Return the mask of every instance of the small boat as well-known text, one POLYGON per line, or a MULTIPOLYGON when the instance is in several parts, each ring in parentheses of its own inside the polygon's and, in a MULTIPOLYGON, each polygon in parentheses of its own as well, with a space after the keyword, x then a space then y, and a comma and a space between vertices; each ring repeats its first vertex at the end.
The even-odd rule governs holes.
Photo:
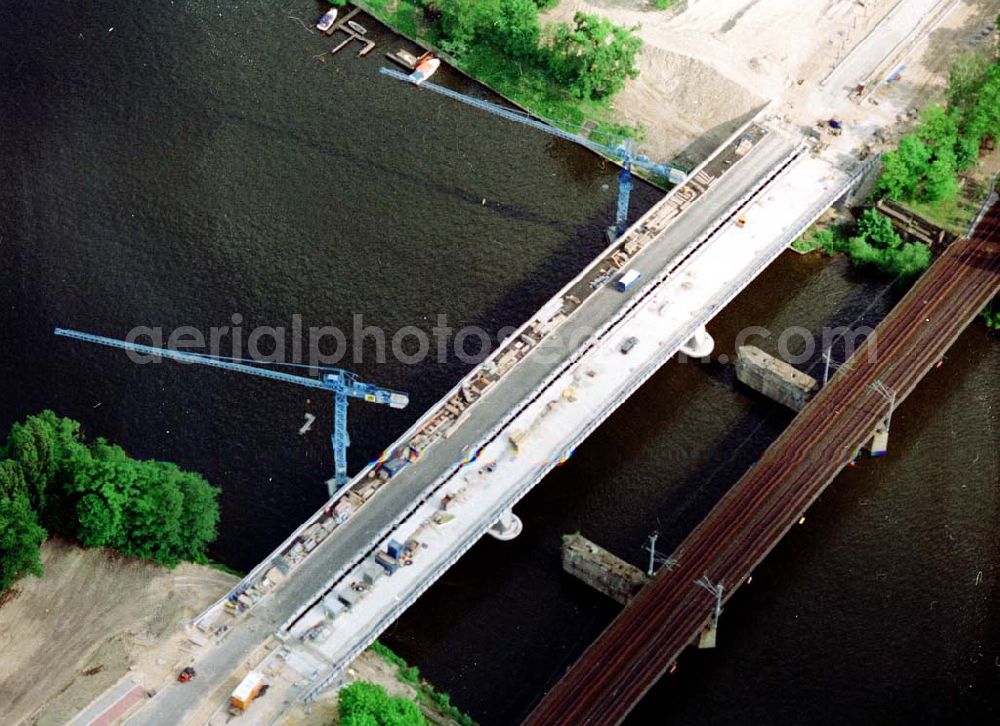
POLYGON ((441 61, 429 54, 425 54, 425 57, 417 63, 413 72, 408 78, 416 85, 419 86, 436 72, 440 65, 441 61))
POLYGON ((324 33, 330 29, 338 16, 338 9, 334 7, 328 10, 319 20, 317 23, 317 28, 319 31, 324 33))
POLYGON ((352 20, 348 20, 347 25, 356 33, 360 35, 364 35, 368 32, 366 28, 360 24, 352 20))

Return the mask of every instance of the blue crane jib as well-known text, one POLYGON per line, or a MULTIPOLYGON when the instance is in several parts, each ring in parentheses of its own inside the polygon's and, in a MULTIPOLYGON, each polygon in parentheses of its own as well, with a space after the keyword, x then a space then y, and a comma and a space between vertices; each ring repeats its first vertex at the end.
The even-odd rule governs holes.
POLYGON ((328 482, 331 492, 348 482, 346 450, 350 443, 347 427, 348 398, 355 398, 397 409, 405 408, 409 402, 408 394, 359 381, 354 373, 335 368, 316 366, 299 366, 319 370, 320 378, 301 376, 248 364, 240 359, 233 359, 144 345, 67 329, 55 328, 55 335, 103 345, 143 354, 234 371, 311 388, 318 388, 332 391, 334 395, 334 424, 331 438, 335 467, 334 475, 328 482))
MULTIPOLYGON (((631 168, 636 167, 666 178, 673 184, 683 183, 686 178, 685 172, 676 166, 651 162, 646 156, 634 153, 631 140, 611 135, 612 143, 601 143, 577 133, 570 132, 558 126, 574 126, 583 130, 580 125, 533 116, 525 112, 466 95, 424 80, 419 87, 494 114, 506 119, 529 126, 549 134, 581 145, 621 163, 622 169, 619 175, 619 194, 616 213, 615 238, 619 237, 625 232, 632 184, 631 168)), ((382 67, 379 72, 384 75, 412 83, 411 77, 391 68, 382 67)))

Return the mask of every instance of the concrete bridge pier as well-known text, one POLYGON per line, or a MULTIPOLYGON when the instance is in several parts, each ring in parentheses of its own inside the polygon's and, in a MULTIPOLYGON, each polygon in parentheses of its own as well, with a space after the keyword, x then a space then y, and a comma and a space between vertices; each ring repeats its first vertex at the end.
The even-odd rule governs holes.
POLYGON ((489 534, 495 538, 502 541, 508 541, 514 539, 521 533, 523 526, 522 521, 513 513, 512 509, 506 509, 488 531, 489 534))
POLYGON ((873 432, 871 441, 869 445, 869 449, 871 456, 881 456, 887 453, 890 420, 889 417, 880 422, 873 432))
POLYGON ((702 630, 699 636, 698 649, 711 649, 716 647, 718 625, 722 610, 722 600, 724 591, 724 587, 722 583, 713 583, 706 575, 697 580, 695 584, 702 587, 711 593, 716 599, 715 609, 710 623, 702 630))
POLYGON ((896 391, 877 380, 870 385, 874 390, 885 398, 888 404, 888 411, 884 419, 878 423, 872 434, 869 450, 872 456, 880 456, 887 453, 888 436, 892 417, 896 404, 896 391))
POLYGON ((708 356, 714 348, 714 340, 708 332, 705 326, 701 326, 695 330, 691 337, 680 349, 681 353, 689 357, 696 358, 702 358, 708 356))

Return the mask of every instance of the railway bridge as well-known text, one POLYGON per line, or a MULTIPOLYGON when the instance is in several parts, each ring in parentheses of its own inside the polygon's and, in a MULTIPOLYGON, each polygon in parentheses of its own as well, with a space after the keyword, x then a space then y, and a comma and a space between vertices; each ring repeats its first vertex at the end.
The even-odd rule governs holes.
POLYGON ((911 394, 922 377, 940 361, 953 342, 1000 289, 1000 202, 994 204, 969 238, 956 241, 947 248, 867 340, 766 451, 758 462, 738 481, 672 554, 673 565, 655 576, 549 691, 524 722, 533 725, 620 723, 647 690, 674 664, 684 648, 704 633, 715 629, 722 604, 749 578, 756 567, 891 414, 891 408, 911 394))

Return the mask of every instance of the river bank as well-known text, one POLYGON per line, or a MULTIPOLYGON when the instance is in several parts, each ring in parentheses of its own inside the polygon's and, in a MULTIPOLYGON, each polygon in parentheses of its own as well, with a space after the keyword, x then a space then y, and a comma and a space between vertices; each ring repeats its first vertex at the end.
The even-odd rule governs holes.
POLYGON ((354 4, 402 36, 441 57, 455 69, 488 88, 512 104, 535 115, 558 122, 575 134, 587 123, 591 130, 626 137, 644 137, 646 128, 620 123, 611 97, 596 99, 575 97, 556 82, 535 57, 512 58, 496 48, 486 44, 479 44, 460 58, 445 52, 441 47, 440 32, 428 21, 423 8, 413 0, 360 0, 354 4))
POLYGON ((614 96, 597 99, 575 97, 554 80, 549 71, 531 59, 511 58, 490 45, 478 45, 459 59, 441 51, 439 35, 419 4, 411 0, 362 0, 355 4, 408 39, 442 56, 454 67, 498 93, 513 104, 538 116, 563 122, 571 131, 585 125, 598 131, 636 138, 638 148, 658 162, 676 161, 689 168, 696 166, 736 129, 756 115, 770 102, 716 70, 709 61, 664 50, 657 41, 660 25, 678 15, 678 7, 666 12, 642 2, 590 4, 563 2, 539 15, 543 39, 556 23, 571 23, 575 12, 587 12, 639 33, 644 42, 637 56, 638 76, 625 80, 624 89, 614 96))

